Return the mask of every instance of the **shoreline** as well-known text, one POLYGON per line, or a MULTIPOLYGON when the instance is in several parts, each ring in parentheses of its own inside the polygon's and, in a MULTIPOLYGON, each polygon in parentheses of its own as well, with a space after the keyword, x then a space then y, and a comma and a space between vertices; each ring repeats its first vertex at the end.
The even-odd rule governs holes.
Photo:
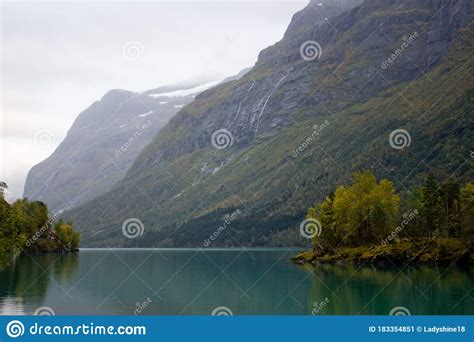
POLYGON ((396 243, 384 245, 372 245, 352 247, 342 247, 327 251, 304 251, 292 257, 291 261, 296 264, 301 265, 337 264, 338 265, 355 264, 392 265, 392 266, 409 263, 415 265, 449 265, 453 264, 462 265, 474 265, 473 242, 464 242, 460 239, 448 238, 441 239, 425 239, 413 240, 405 239, 396 243))
POLYGON ((286 250, 295 251, 300 251, 304 250, 304 247, 212 247, 208 247, 204 248, 200 247, 161 247, 157 248, 149 247, 82 247, 78 249, 81 251, 112 250, 149 250, 172 251, 194 251, 199 250, 206 251, 236 251, 234 252, 243 251, 277 251, 286 250))
MULTIPOLYGON (((43 250, 29 251, 28 254, 36 254, 34 255, 42 254, 59 253, 66 254, 79 252, 81 250, 78 248, 73 248, 75 249, 67 250, 63 249, 47 250, 43 250)), ((23 251, 18 254, 19 255, 23 255, 21 254, 27 253, 23 251)))

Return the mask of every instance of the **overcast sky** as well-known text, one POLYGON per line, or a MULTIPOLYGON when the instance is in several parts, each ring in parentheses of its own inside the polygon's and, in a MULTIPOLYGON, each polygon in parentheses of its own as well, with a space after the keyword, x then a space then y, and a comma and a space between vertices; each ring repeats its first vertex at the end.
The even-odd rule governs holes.
POLYGON ((136 91, 142 91, 163 85, 195 80, 223 79, 255 63, 259 51, 281 39, 294 13, 303 8, 309 0, 271 1, 226 1, 123 2, 119 3, 104 2, 1 3, 1 95, 0 180, 6 181, 13 197, 22 196, 26 174, 32 166, 49 156, 63 139, 76 116, 110 89, 118 88, 136 91))

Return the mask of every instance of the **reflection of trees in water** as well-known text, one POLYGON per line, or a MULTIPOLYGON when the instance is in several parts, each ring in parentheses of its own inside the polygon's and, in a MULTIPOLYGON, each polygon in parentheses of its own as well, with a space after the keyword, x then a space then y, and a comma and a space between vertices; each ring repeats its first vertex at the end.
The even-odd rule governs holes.
POLYGON ((473 299, 466 294, 474 286, 474 279, 472 269, 433 267, 426 266, 402 268, 365 266, 363 267, 349 266, 321 265, 313 269, 312 284, 308 298, 309 315, 314 307, 323 302, 325 298, 329 298, 329 302, 317 313, 321 315, 372 314, 387 315, 393 307, 400 306, 407 307, 414 314, 473 314, 473 299))
POLYGON ((68 254, 60 255, 53 252, 48 254, 34 255, 22 255, 18 258, 8 267, 0 271, 0 297, 21 297, 28 303, 28 298, 43 299, 46 294, 51 281, 51 276, 55 281, 60 282, 71 278, 78 265, 78 256, 68 254))
POLYGON ((79 261, 79 256, 75 253, 70 253, 64 254, 54 263, 54 270, 55 280, 59 283, 71 280, 74 274, 78 267, 79 261))
POLYGON ((8 296, 19 297, 36 296, 43 297, 49 285, 49 278, 47 275, 48 272, 44 272, 40 267, 44 267, 40 261, 41 257, 38 261, 33 261, 30 257, 22 255, 14 261, 11 265, 0 272, 0 293, 2 297, 8 296))

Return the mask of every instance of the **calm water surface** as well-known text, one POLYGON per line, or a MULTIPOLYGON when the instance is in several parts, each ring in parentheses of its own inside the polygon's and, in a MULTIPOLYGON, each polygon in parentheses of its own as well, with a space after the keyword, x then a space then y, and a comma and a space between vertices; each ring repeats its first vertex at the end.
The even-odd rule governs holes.
POLYGON ((53 309, 56 314, 108 314, 131 315, 139 312, 144 315, 177 314, 209 314, 217 307, 226 306, 235 314, 309 314, 314 313, 324 315, 374 314, 387 315, 393 307, 404 306, 414 315, 431 314, 474 314, 474 273, 472 268, 412 267, 403 269, 391 268, 324 266, 313 269, 293 265, 288 259, 297 251, 284 249, 272 250, 201 250, 187 249, 181 250, 119 249, 101 250, 87 249, 71 255, 43 254, 33 258, 22 256, 11 266, 0 272, 0 314, 32 314, 38 307, 47 306, 53 309))

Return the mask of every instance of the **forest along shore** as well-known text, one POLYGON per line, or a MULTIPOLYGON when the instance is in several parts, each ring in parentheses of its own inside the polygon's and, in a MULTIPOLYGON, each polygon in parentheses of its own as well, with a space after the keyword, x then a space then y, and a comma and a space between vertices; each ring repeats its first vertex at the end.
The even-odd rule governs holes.
POLYGON ((461 239, 444 238, 440 239, 402 239, 398 242, 387 245, 382 245, 351 247, 343 247, 325 252, 321 252, 316 250, 310 251, 305 251, 298 254, 290 259, 297 264, 307 264, 316 265, 325 263, 342 264, 359 264, 370 263, 380 265, 397 265, 410 263, 415 265, 418 264, 447 265, 456 264, 463 265, 474 264, 473 247, 471 242, 467 245, 461 239))
POLYGON ((0 182, 0 269, 11 263, 14 258, 23 252, 27 254, 55 252, 66 253, 78 251, 80 239, 80 234, 72 229, 72 224, 61 221, 62 209, 53 214, 49 214, 48 207, 43 202, 37 201, 30 201, 27 199, 19 199, 10 205, 4 198, 4 190, 8 187, 4 182, 0 182))
POLYGON ((301 223, 300 230, 302 235, 312 239, 312 250, 299 253, 291 259, 294 263, 316 265, 321 263, 352 264, 368 263, 394 265, 411 263, 445 265, 457 264, 474 265, 474 252, 473 248, 474 228, 474 184, 470 182, 463 184, 453 180, 439 185, 433 175, 429 174, 421 187, 412 189, 401 195, 397 194, 390 180, 382 179, 379 183, 370 171, 354 174, 352 184, 348 186, 341 185, 322 202, 308 209, 306 220, 301 223))

